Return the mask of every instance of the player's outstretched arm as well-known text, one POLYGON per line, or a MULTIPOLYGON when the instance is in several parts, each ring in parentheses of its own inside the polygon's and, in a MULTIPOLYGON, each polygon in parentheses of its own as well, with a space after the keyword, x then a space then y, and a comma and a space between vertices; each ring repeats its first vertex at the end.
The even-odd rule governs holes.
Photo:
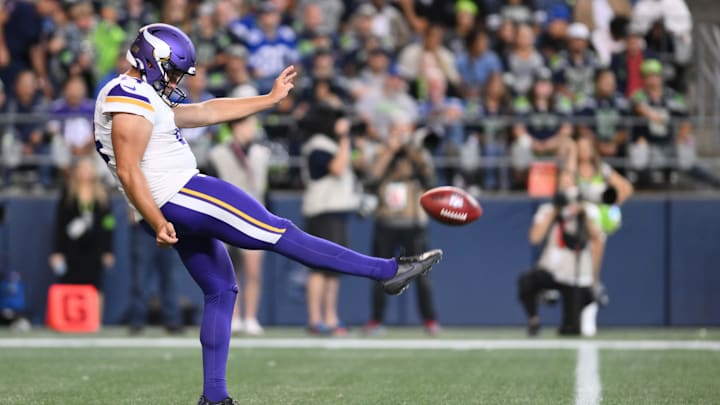
POLYGON ((156 241, 160 246, 170 246, 178 241, 172 224, 168 222, 154 201, 145 177, 141 170, 140 164, 152 132, 152 124, 144 117, 128 113, 115 113, 113 117, 112 130, 112 142, 116 160, 117 174, 123 188, 131 202, 157 234, 156 241))
POLYGON ((294 86, 293 81, 297 75, 294 66, 289 66, 277 77, 271 92, 265 95, 243 98, 220 98, 198 103, 178 105, 174 110, 176 125, 180 128, 190 128, 207 126, 234 120, 251 115, 263 110, 270 108, 287 96, 289 92, 294 86))

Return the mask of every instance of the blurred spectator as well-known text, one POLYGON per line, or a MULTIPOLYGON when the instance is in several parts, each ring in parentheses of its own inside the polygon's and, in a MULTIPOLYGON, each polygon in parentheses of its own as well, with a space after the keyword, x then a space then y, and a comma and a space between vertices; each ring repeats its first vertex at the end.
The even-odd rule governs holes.
POLYGON ((49 141, 44 135, 42 126, 37 115, 45 110, 45 104, 38 90, 37 76, 30 69, 18 73, 15 80, 14 96, 8 100, 5 112, 14 116, 16 122, 4 136, 3 145, 3 159, 6 165, 5 176, 5 185, 12 185, 12 171, 22 165, 29 165, 38 169, 39 180, 41 185, 47 187, 51 185, 52 179, 52 167, 49 161, 50 157, 50 146, 49 141))
POLYGON ((335 33, 339 31, 341 18, 345 11, 345 2, 338 0, 297 0, 295 6, 295 21, 303 21, 303 30, 307 30, 311 26, 311 31, 320 34, 324 34, 335 33))
POLYGON ((0 9, 0 61, 0 79, 9 86, 16 82, 16 76, 26 70, 33 70, 37 76, 38 85, 48 96, 52 94, 52 88, 48 78, 44 48, 42 43, 41 28, 48 17, 53 12, 58 4, 53 0, 26 1, 22 0, 5 0, 0 9))
POLYGON ((632 96, 633 111, 637 117, 642 119, 642 123, 635 126, 629 152, 631 168, 640 172, 634 178, 641 186, 677 183, 677 174, 671 161, 676 157, 681 168, 689 168, 694 162, 694 147, 691 135, 691 123, 687 118, 688 112, 684 97, 664 84, 662 73, 663 67, 659 61, 651 59, 643 62, 641 69, 644 80, 643 89, 636 91, 632 96))
POLYGON ((348 93, 347 84, 342 75, 338 74, 335 68, 333 53, 328 49, 319 49, 314 55, 312 59, 312 65, 308 75, 302 79, 300 85, 302 96, 306 100, 315 98, 317 100, 332 104, 335 109, 342 107, 342 100, 347 99, 348 93), (326 83, 328 87, 328 93, 333 95, 333 99, 327 99, 317 98, 317 84, 320 82, 326 83))
POLYGON ((7 325, 13 331, 29 331, 32 327, 26 316, 26 289, 20 273, 15 271, 9 271, 0 273, 0 325, 4 326, 7 325))
POLYGON ((92 41, 95 51, 95 58, 94 62, 95 68, 95 77, 102 77, 112 70, 115 64, 116 56, 121 50, 126 37, 125 31, 118 24, 118 4, 110 0, 103 2, 100 14, 101 18, 94 28, 92 35, 92 41))
POLYGON ((398 63, 404 77, 412 81, 421 81, 427 79, 428 73, 432 71, 440 71, 444 79, 451 85, 456 86, 460 84, 460 77, 456 67, 455 56, 446 48, 442 45, 443 33, 443 27, 432 23, 423 34, 423 39, 421 43, 414 43, 409 45, 402 49, 399 56, 398 63))
MULTIPOLYGON (((192 151, 196 158, 198 166, 201 170, 207 168, 210 149, 218 129, 216 125, 208 127, 184 128, 181 131, 182 136, 188 143, 192 151)), ((183 83, 187 90, 187 97, 183 102, 190 103, 197 103, 209 100, 215 97, 207 91, 207 80, 206 69, 201 66, 197 66, 195 75, 187 77, 183 83)))
POLYGON ((97 55, 92 40, 92 33, 96 23, 96 19, 92 4, 89 2, 82 1, 73 4, 70 9, 71 22, 66 34, 65 44, 74 49, 71 55, 62 55, 68 60, 65 64, 68 76, 74 76, 78 75, 82 76, 85 81, 88 88, 93 88, 95 79, 93 62, 97 55))
POLYGON ((504 20, 494 35, 495 38, 493 46, 493 50, 498 54, 502 61, 506 64, 508 56, 513 50, 516 38, 517 28, 510 20, 504 20))
POLYGON ((192 40, 195 45, 196 51, 197 65, 206 67, 209 71, 217 68, 221 68, 226 61, 226 57, 225 50, 231 45, 231 38, 225 27, 217 25, 215 16, 216 10, 215 3, 209 2, 205 2, 198 7, 198 13, 193 25, 193 30, 189 33, 192 40))
POLYGON ((164 0, 162 3, 162 9, 161 22, 175 26, 183 31, 187 33, 191 32, 192 27, 191 22, 190 7, 187 0, 164 0))
POLYGON ((118 9, 119 15, 118 21, 125 31, 126 33, 130 33, 132 35, 138 31, 140 27, 158 21, 153 3, 140 0, 125 0, 125 7, 123 7, 118 9))
MULTIPOLYGON (((302 212, 305 222, 305 229, 308 233, 346 246, 348 242, 348 216, 358 208, 358 199, 355 193, 355 178, 351 165, 351 142, 349 137, 350 123, 337 112, 325 106, 319 106, 307 113, 303 121, 305 130, 311 136, 302 148, 303 177, 306 183, 306 188, 303 195, 302 212)), ((337 300, 339 292, 339 284, 338 273, 332 273, 319 269, 312 269, 307 282, 307 296, 309 331, 313 334, 345 335, 346 330, 337 314, 337 300)))
MULTIPOLYGON (((380 257, 392 257, 398 254, 407 255, 417 255, 428 249, 429 242, 427 225, 428 217, 419 205, 421 195, 435 184, 433 164, 429 153, 413 141, 414 124, 401 115, 394 115, 388 139, 378 150, 370 170, 369 176, 377 191, 378 205, 375 215, 375 225, 373 233, 373 255, 380 257)), ((419 310, 427 332, 432 335, 438 334, 439 330, 433 303, 430 276, 422 276, 416 280, 419 310)), ((381 331, 386 304, 386 296, 380 283, 374 283, 372 291, 372 318, 364 328, 365 333, 376 334, 381 331)))
POLYGON ((553 71, 554 79, 556 86, 556 91, 563 93, 565 96, 573 100, 580 95, 592 95, 594 88, 593 83, 596 73, 602 66, 593 51, 588 48, 589 32, 588 28, 581 23, 574 23, 569 26, 567 33, 568 41, 568 47, 555 56, 550 65, 553 71))
MULTIPOLYGON (((460 154, 461 147, 465 141, 465 137, 463 121, 463 105, 460 99, 453 97, 448 97, 446 84, 441 74, 437 73, 427 78, 427 100, 420 103, 419 108, 420 117, 424 119, 425 124, 433 133, 442 137, 442 152, 444 156, 457 159, 460 154)), ((457 170, 449 167, 446 171, 446 182, 461 185, 461 179, 456 179, 457 170)))
POLYGON ((116 56, 115 63, 114 67, 104 76, 100 78, 94 88, 93 98, 96 98, 102 88, 109 82, 121 74, 123 74, 128 71, 131 66, 127 59, 126 54, 126 50, 120 50, 116 56))
POLYGON ((471 0, 458 0, 455 6, 455 18, 453 30, 447 30, 444 42, 447 47, 455 56, 468 52, 471 46, 472 35, 479 31, 485 31, 480 27, 484 26, 478 20, 478 7, 476 3, 471 0))
POLYGON ((87 97, 87 89, 84 81, 78 76, 73 76, 66 81, 63 88, 62 97, 51 104, 49 109, 50 119, 46 127, 47 133, 52 136, 54 161, 60 168, 67 169, 73 159, 83 156, 95 157, 94 150, 93 117, 95 102, 87 97))
POLYGON ((524 185, 526 180, 526 171, 534 160, 533 156, 546 157, 553 157, 561 152, 572 133, 572 127, 569 121, 572 111, 572 104, 567 98, 561 95, 553 96, 553 85, 550 79, 550 73, 546 68, 537 73, 530 95, 516 98, 513 103, 513 109, 516 120, 513 129, 513 141, 511 149, 512 164, 515 171, 513 180, 516 186, 524 185))
POLYGON ((208 83, 208 90, 217 97, 245 97, 254 96, 258 94, 257 88, 253 82, 248 69, 247 62, 248 53, 246 48, 238 44, 229 46, 226 51, 227 59, 223 70, 210 73, 208 83))
POLYGON ((634 5, 632 24, 647 34, 648 48, 656 52, 660 61, 665 65, 664 73, 666 80, 671 87, 682 92, 686 91, 685 72, 692 55, 692 30, 693 26, 692 17, 687 5, 684 0, 640 0, 634 5))
POLYGON ((625 40, 625 50, 612 55, 610 67, 614 73, 617 80, 618 90, 628 97, 643 88, 643 77, 640 68, 644 61, 650 59, 656 59, 655 53, 649 50, 645 49, 645 43, 642 32, 635 28, 629 27, 628 37, 625 40))
POLYGON ((529 25, 520 25, 517 30, 514 48, 507 56, 505 69, 509 74, 506 80, 515 95, 523 95, 530 91, 533 83, 533 78, 537 72, 545 66, 545 62, 540 53, 536 50, 534 45, 535 37, 533 30, 529 25))
POLYGON ((510 104, 510 97, 500 74, 496 73, 490 76, 482 92, 483 97, 474 114, 465 114, 471 122, 467 128, 470 134, 461 154, 467 179, 472 188, 481 182, 476 177, 476 171, 482 161, 483 164, 484 188, 492 190, 500 188, 506 189, 509 185, 508 172, 507 168, 502 165, 500 160, 505 156, 512 122, 510 117, 512 112, 510 104), (482 159, 478 160, 481 154, 482 159))
POLYGON ((595 286, 599 286, 602 261, 606 243, 606 238, 620 228, 621 218, 620 206, 633 194, 633 188, 629 181, 620 175, 607 164, 601 160, 596 148, 594 139, 586 133, 579 136, 569 155, 569 161, 565 167, 574 173, 579 193, 579 198, 587 204, 594 204, 597 208, 597 216, 593 218, 601 235, 590 247, 592 258, 595 286))
POLYGON ((264 2, 259 5, 256 20, 248 21, 244 20, 232 22, 232 31, 237 38, 247 46, 249 52, 248 64, 260 93, 266 93, 271 89, 275 78, 285 67, 298 61, 296 35, 290 27, 281 24, 281 17, 280 10, 271 2, 264 2))
POLYGON ((562 50, 566 48, 567 40, 567 32, 571 17, 570 10, 566 4, 552 6, 548 11, 547 20, 545 27, 538 40, 538 48, 546 60, 550 60, 562 50))
POLYGON ((385 0, 371 0, 370 2, 360 5, 355 13, 361 15, 365 15, 370 16, 371 20, 370 28, 372 35, 383 39, 391 50, 396 51, 408 44, 411 40, 411 33, 408 24, 400 11, 391 5, 389 1, 385 0))
MULTIPOLYGON (((298 48, 299 56, 304 66, 308 66, 313 56, 321 49, 336 49, 336 42, 335 31, 327 31, 323 24, 325 17, 324 12, 319 4, 308 2, 303 9, 301 22, 296 32, 298 32, 298 48)), ((337 26, 337 22, 333 25, 337 26)))
MULTIPOLYGON (((260 133, 257 119, 253 115, 230 123, 232 134, 231 139, 214 147, 210 153, 210 163, 220 178, 237 186, 261 203, 265 204, 271 151, 268 147, 258 143, 260 133)), ((242 332, 252 335, 259 335, 263 333, 263 329, 257 320, 258 307, 261 293, 261 274, 263 255, 263 250, 244 250, 232 247, 231 252, 240 288, 239 296, 236 302, 231 328, 232 333, 242 332), (240 282, 241 269, 243 276, 244 282, 240 282)))
POLYGON ((516 25, 527 25, 534 26, 544 23, 546 16, 544 11, 536 9, 534 0, 506 0, 498 9, 488 16, 487 23, 488 27, 492 30, 498 29, 502 21, 509 21, 516 25))
POLYGON ((381 92, 384 84, 387 78, 390 65, 390 57, 386 51, 378 47, 371 51, 368 58, 367 64, 349 84, 350 91, 354 99, 358 99, 372 92, 381 92))
POLYGON ((563 312, 559 333, 563 335, 576 335, 593 336, 597 330, 595 322, 597 306, 594 302, 592 285, 595 283, 590 246, 598 242, 601 235, 596 225, 597 209, 594 205, 582 203, 571 172, 562 171, 559 177, 557 195, 552 203, 541 204, 535 215, 530 232, 530 242, 534 245, 543 244, 539 261, 530 271, 522 274, 518 280, 518 295, 528 317, 528 334, 535 337, 540 331, 540 319, 538 315, 538 300, 543 292, 549 290, 558 290, 562 296, 563 312))
POLYGON ((624 146, 627 139, 627 131, 629 127, 621 121, 629 117, 630 107, 628 102, 616 89, 615 78, 611 70, 600 70, 596 77, 594 95, 582 95, 577 99, 576 106, 577 115, 581 120, 578 126, 579 133, 595 140, 600 156, 605 157, 614 157, 624 155, 624 146))
POLYGON ((418 109, 416 101, 407 94, 407 85, 394 66, 389 71, 384 85, 381 91, 375 92, 370 92, 359 99, 356 103, 356 111, 368 124, 369 134, 372 138, 382 140, 386 139, 389 131, 391 116, 397 113, 403 114, 411 121, 416 122, 418 118, 418 109))
POLYGON ((89 284, 98 289, 101 317, 103 312, 103 271, 112 268, 115 262, 113 250, 113 236, 116 220, 112 213, 110 204, 106 190, 100 181, 95 170, 95 163, 91 158, 85 157, 78 160, 58 201, 56 213, 53 252, 49 258, 49 264, 61 284, 89 284))
POLYGON ((148 321, 148 307, 152 292, 153 280, 156 276, 157 294, 161 296, 160 307, 163 325, 167 333, 172 334, 181 333, 183 329, 177 278, 177 274, 186 271, 175 249, 166 249, 158 247, 155 242, 155 238, 139 223, 133 223, 130 230, 131 268, 131 288, 129 318, 129 331, 132 336, 142 333, 148 321))
POLYGON ((590 30, 590 41, 592 45, 603 65, 608 65, 612 52, 618 51, 616 41, 612 34, 613 22, 621 18, 626 20, 631 16, 632 8, 630 0, 578 0, 574 9, 574 16, 576 22, 584 24, 590 30))
POLYGON ((340 38, 340 48, 342 52, 343 67, 344 73, 353 76, 366 65, 371 51, 380 48, 390 51, 392 50, 391 45, 388 38, 378 37, 373 34, 372 29, 372 19, 375 14, 375 9, 369 4, 362 4, 355 12, 351 18, 350 22, 351 26, 340 38))
POLYGON ((467 52, 460 54, 457 59, 457 69, 461 77, 461 92, 464 98, 471 100, 478 98, 487 80, 494 74, 502 71, 502 64, 497 54, 489 49, 489 39, 487 33, 481 30, 472 32, 467 38, 467 52))
POLYGON ((632 12, 631 0, 576 0, 573 15, 575 21, 583 24, 593 33, 597 30, 608 30, 610 22, 615 16, 624 16, 629 17, 632 12))

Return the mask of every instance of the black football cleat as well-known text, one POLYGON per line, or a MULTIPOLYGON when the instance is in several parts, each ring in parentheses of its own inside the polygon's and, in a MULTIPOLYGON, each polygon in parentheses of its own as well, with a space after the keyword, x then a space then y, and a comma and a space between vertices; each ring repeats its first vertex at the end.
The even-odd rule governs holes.
POLYGON ((443 253, 441 249, 434 249, 416 256, 401 257, 397 259, 398 267, 397 273, 391 278, 382 282, 383 287, 386 294, 395 295, 401 294, 408 286, 413 279, 426 274, 431 270, 432 266, 441 260, 443 253))
POLYGON ((239 405, 239 403, 231 398, 226 398, 220 401, 212 402, 207 399, 204 395, 202 395, 199 400, 198 405, 239 405))

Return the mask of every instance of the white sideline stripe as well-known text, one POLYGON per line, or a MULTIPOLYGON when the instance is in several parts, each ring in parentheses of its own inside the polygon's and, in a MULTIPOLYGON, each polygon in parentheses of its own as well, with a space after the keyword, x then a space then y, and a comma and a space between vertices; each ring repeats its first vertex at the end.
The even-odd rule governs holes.
MULTIPOLYGON (((625 341, 565 339, 551 340, 472 340, 392 339, 369 339, 271 338, 258 339, 252 338, 240 338, 231 340, 231 347, 240 348, 337 349, 424 349, 447 350, 488 350, 525 349, 529 350, 558 349, 578 350, 587 345, 606 350, 703 350, 720 351, 720 341, 678 341, 656 340, 629 340, 625 341)), ((187 338, 68 338, 59 337, 57 338, 0 338, 0 348, 63 348, 86 347, 142 348, 192 348, 200 346, 199 340, 187 338)))
POLYGON ((596 405, 600 404, 601 394, 601 384, 599 374, 598 347, 592 343, 588 343, 579 347, 577 355, 576 378, 576 390, 575 405, 596 405))
POLYGON ((168 201, 172 203, 197 212, 211 216, 231 226, 241 232, 255 239, 268 243, 275 244, 282 236, 282 234, 273 233, 255 226, 249 223, 229 212, 215 205, 200 199, 187 196, 178 192, 168 201))

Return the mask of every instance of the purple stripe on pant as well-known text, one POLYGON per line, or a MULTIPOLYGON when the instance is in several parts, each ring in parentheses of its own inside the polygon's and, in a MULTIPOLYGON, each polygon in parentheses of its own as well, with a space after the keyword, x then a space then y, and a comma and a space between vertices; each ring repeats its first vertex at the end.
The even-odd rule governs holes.
POLYGON ((185 186, 190 191, 183 191, 160 208, 167 220, 173 223, 179 240, 175 247, 188 270, 205 295, 205 306, 200 335, 203 352, 204 382, 204 394, 210 401, 219 401, 228 396, 226 386, 225 375, 229 344, 231 319, 237 288, 232 264, 223 242, 242 248, 270 250, 295 260, 309 267, 325 269, 378 280, 390 279, 398 269, 395 259, 382 259, 363 255, 331 242, 310 235, 297 228, 291 221, 273 215, 249 195, 231 184, 213 177, 199 175, 192 178, 185 186), (251 221, 238 214, 238 209, 256 221, 251 221), (284 229, 283 233, 274 231, 275 228, 284 229), (252 232, 244 232, 239 229, 246 229, 252 232))

